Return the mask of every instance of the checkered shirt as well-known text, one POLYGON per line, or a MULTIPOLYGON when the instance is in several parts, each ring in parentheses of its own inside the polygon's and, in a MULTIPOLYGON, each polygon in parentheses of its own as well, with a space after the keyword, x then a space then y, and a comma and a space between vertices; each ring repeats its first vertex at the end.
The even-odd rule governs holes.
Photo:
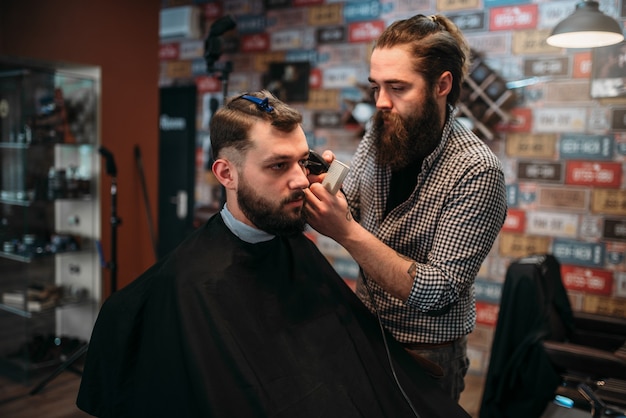
MULTIPOLYGON (((501 163, 485 143, 454 118, 454 113, 450 107, 440 145, 424 161, 415 189, 408 199, 385 216, 386 199, 390 191, 391 169, 377 166, 373 138, 367 133, 360 143, 351 163, 351 170, 342 187, 355 218, 365 228, 396 251, 417 261, 417 274, 407 301, 403 302, 387 293, 371 279, 367 281, 384 325, 402 343, 440 343, 453 340, 471 332, 475 326, 476 312, 474 293, 474 281, 480 267, 490 250, 504 222, 507 210, 504 175, 501 163)), ((361 275, 357 282, 357 294, 370 310, 375 311, 361 275)))

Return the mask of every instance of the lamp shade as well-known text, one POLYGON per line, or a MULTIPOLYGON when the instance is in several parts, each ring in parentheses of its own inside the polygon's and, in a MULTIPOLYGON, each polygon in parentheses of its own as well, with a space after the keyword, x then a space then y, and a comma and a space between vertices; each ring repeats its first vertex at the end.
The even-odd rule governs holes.
POLYGON ((585 48, 600 47, 615 44, 624 40, 623 32, 619 23, 611 17, 606 15, 599 10, 599 3, 596 1, 588 0, 580 2, 576 5, 576 9, 572 14, 556 25, 551 34, 547 39, 548 44, 556 47, 569 48, 585 48))

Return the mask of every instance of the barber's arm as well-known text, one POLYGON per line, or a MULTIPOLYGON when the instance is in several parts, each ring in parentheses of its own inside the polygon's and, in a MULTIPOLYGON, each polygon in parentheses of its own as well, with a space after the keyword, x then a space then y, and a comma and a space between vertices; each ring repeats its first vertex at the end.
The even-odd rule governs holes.
POLYGON ((415 263, 407 257, 398 253, 375 237, 351 217, 346 200, 342 193, 332 196, 319 184, 312 184, 307 192, 306 214, 308 223, 320 233, 333 239, 345 248, 361 267, 368 278, 375 281, 390 294, 423 311, 437 311, 457 301, 472 284, 480 266, 491 247, 506 215, 504 182, 501 173, 494 170, 485 170, 465 178, 450 197, 449 205, 439 219, 433 247, 429 251, 429 263, 415 263))
POLYGON ((335 196, 331 195, 320 183, 312 183, 309 189, 305 190, 306 196, 306 202, 305 206, 307 222, 318 232, 333 239, 346 249, 363 270, 367 277, 375 281, 389 293, 398 298, 406 301, 412 289, 415 272, 415 266, 413 261, 398 253, 375 237, 352 218, 345 197, 340 192, 335 196))

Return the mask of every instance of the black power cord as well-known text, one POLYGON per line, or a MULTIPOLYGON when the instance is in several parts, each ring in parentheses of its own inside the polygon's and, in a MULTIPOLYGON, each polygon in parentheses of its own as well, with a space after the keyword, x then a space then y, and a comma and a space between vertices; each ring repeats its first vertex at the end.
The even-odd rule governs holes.
POLYGON ((367 282, 365 275, 361 269, 361 275, 371 303, 374 309, 375 313, 379 326, 384 344, 389 365, 396 385, 416 418, 421 418, 405 391, 400 382, 397 376, 393 363, 386 336, 386 332, 379 314, 379 309, 374 298, 370 288, 367 282))

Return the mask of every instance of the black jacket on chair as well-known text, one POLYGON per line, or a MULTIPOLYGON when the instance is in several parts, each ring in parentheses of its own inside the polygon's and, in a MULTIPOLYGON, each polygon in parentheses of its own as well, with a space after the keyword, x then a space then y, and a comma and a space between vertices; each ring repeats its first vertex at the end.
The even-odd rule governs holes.
POLYGON ((551 255, 541 255, 521 259, 514 262, 508 268, 501 296, 500 307, 480 411, 480 418, 528 418, 539 417, 552 399, 561 380, 559 373, 555 370, 542 345, 544 339, 563 338, 573 329, 573 316, 567 295, 561 280, 559 262, 551 255))

